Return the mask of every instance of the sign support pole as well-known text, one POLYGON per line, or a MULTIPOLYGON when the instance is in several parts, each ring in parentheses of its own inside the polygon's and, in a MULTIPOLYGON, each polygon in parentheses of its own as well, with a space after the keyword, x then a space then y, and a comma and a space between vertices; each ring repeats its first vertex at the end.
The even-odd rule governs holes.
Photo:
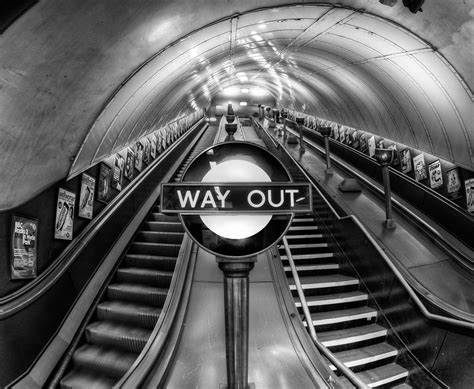
POLYGON ((248 383, 248 350, 249 328, 249 274, 253 267, 258 257, 254 256, 249 258, 239 259, 232 259, 221 257, 216 257, 219 268, 224 272, 224 288, 225 322, 226 354, 227 378, 227 386, 221 385, 220 389, 248 389, 254 387, 253 385, 248 383))

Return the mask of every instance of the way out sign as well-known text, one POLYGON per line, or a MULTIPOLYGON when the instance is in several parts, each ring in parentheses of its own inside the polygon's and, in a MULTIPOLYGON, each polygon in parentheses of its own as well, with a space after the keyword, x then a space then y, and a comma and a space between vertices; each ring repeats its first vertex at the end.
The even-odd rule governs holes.
POLYGON ((261 182, 257 183, 222 183, 176 184, 162 184, 163 198, 167 199, 166 203, 162 204, 162 212, 171 212, 192 214, 217 213, 225 212, 230 214, 253 213, 278 213, 307 212, 311 211, 310 194, 310 188, 309 184, 274 183, 270 184, 261 182))
POLYGON ((186 230, 197 243, 210 252, 219 256, 240 258, 251 256, 263 251, 280 240, 287 230, 295 212, 312 212, 311 187, 308 183, 294 183, 282 163, 273 155, 261 147, 248 142, 226 142, 214 146, 204 151, 193 160, 183 175, 182 182, 176 183, 162 184, 161 197, 161 213, 178 213, 186 230))

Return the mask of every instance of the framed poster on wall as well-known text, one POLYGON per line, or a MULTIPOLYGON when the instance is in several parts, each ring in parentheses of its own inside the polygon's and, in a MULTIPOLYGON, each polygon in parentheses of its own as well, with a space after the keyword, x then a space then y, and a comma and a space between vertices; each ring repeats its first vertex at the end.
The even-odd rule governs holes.
POLYGON ((415 181, 419 181, 423 180, 427 178, 427 174, 425 160, 424 155, 423 153, 418 155, 413 158, 413 163, 415 174, 415 181))
POLYGON ((451 169, 446 172, 447 186, 447 193, 449 198, 453 200, 461 197, 461 180, 458 168, 455 168, 451 169))
POLYGON ((109 190, 111 178, 111 169, 106 163, 101 163, 100 166, 98 184, 97 201, 104 203, 109 203, 109 194, 110 190, 109 190))
POLYGON ((125 162, 123 156, 117 153, 115 156, 114 160, 114 164, 112 180, 112 185, 111 183, 112 188, 117 189, 115 190, 121 191, 123 183, 123 178, 124 166, 125 162))
POLYGON ((80 194, 79 201, 79 205, 78 216, 84 218, 88 219, 92 219, 93 215, 93 203, 95 188, 95 179, 83 172, 82 176, 80 194))
POLYGON ((142 143, 139 141, 137 141, 135 147, 135 170, 136 168, 139 172, 142 170, 143 156, 144 147, 142 143))
POLYGON ((125 166, 124 170, 124 174, 127 179, 131 181, 133 179, 134 175, 134 166, 135 154, 133 150, 129 147, 128 149, 127 147, 127 154, 125 166))
POLYGON ((407 149, 402 150, 400 154, 401 154, 401 159, 400 157, 401 163, 401 171, 404 173, 408 173, 412 171, 412 162, 410 149, 406 148, 407 149))
POLYGON ((28 218, 16 215, 12 215, 11 224, 11 252, 10 261, 11 279, 22 279, 35 278, 37 275, 37 250, 38 228, 38 219, 28 218))
POLYGON ((465 181, 466 200, 467 206, 467 211, 470 213, 474 213, 474 178, 472 178, 465 181))
POLYGON ((372 136, 368 139, 368 144, 369 156, 372 157, 375 155, 375 149, 376 147, 375 138, 376 137, 372 136))
POLYGON ((443 186, 443 180, 440 159, 429 164, 428 168, 430 184, 430 187, 434 189, 438 188, 443 186))
POLYGON ((68 191, 62 188, 59 188, 57 204, 56 210, 55 229, 54 238, 64 240, 72 240, 73 236, 74 213, 75 199, 76 196, 75 193, 68 191))

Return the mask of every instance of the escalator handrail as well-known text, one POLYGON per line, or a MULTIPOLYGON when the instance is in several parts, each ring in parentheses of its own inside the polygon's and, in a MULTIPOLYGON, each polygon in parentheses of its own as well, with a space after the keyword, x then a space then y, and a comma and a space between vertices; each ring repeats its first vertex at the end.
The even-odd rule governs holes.
MULTIPOLYGON (((472 270, 473 260, 469 258, 466 254, 462 252, 448 240, 437 230, 400 201, 395 198, 392 198, 392 203, 405 214, 408 215, 407 220, 415 220, 417 224, 421 226, 431 234, 436 237, 436 241, 443 249, 447 250, 454 259, 464 266, 472 270)), ((383 196, 384 192, 380 186, 375 184, 364 176, 350 168, 348 164, 333 155, 330 155, 331 160, 345 169, 351 172, 355 176, 374 191, 383 196)), ((416 182, 416 185, 427 193, 436 194, 436 198, 448 206, 466 216, 466 214, 450 203, 436 192, 416 182)), ((325 150, 321 147, 311 141, 305 140, 312 147, 316 149, 325 156, 325 150)), ((407 177, 403 175, 395 169, 389 167, 390 172, 406 179, 407 177)), ((349 148, 352 151, 354 151, 367 157, 366 155, 357 150, 349 148)), ((343 144, 342 144, 343 147, 349 147, 343 144)), ((289 131, 295 133, 290 128, 289 131)), ((331 142, 335 142, 332 138, 331 142)))
POLYGON ((35 301, 43 295, 55 284, 74 262, 82 251, 114 213, 128 198, 134 191, 151 173, 156 165, 160 163, 164 158, 186 138, 192 133, 194 129, 202 123, 203 119, 201 119, 191 126, 184 135, 169 147, 143 171, 108 204, 77 236, 45 271, 32 281, 20 289, 6 296, 0 298, 0 320, 5 318, 23 309, 35 301))
POLYGON ((287 257, 300 301, 302 306, 306 322, 313 342, 318 349, 344 376, 358 388, 367 389, 369 388, 356 374, 343 363, 326 347, 318 340, 317 336, 307 303, 292 255, 286 237, 283 237, 282 239, 287 257))
MULTIPOLYGON (((463 320, 452 318, 431 313, 424 304, 418 297, 416 293, 410 285, 406 281, 401 273, 392 262, 391 260, 383 250, 378 243, 355 215, 340 216, 336 210, 331 205, 329 201, 316 186, 309 175, 302 169, 298 163, 285 147, 280 147, 287 155, 300 169, 311 184, 313 188, 321 197, 334 214, 338 220, 352 219, 361 230, 361 231, 371 243, 402 285, 413 300, 420 311, 427 319, 456 327, 474 330, 474 323, 463 320)), ((255 121, 265 132, 267 136, 271 137, 261 124, 255 121)))

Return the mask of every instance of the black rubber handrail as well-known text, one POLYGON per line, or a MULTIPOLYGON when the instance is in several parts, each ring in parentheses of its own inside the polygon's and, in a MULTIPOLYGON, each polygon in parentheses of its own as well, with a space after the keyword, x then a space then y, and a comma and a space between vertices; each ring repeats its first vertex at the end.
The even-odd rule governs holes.
POLYGON ((192 133, 194 129, 202 123, 204 119, 200 119, 178 140, 169 147, 166 152, 162 154, 157 158, 126 187, 88 224, 45 271, 32 281, 20 289, 6 296, 0 298, 0 320, 1 320, 23 309, 45 294, 61 277, 75 261, 83 250, 90 242, 98 232, 114 213, 128 198, 134 191, 151 173, 156 165, 160 163, 167 155, 192 133))

